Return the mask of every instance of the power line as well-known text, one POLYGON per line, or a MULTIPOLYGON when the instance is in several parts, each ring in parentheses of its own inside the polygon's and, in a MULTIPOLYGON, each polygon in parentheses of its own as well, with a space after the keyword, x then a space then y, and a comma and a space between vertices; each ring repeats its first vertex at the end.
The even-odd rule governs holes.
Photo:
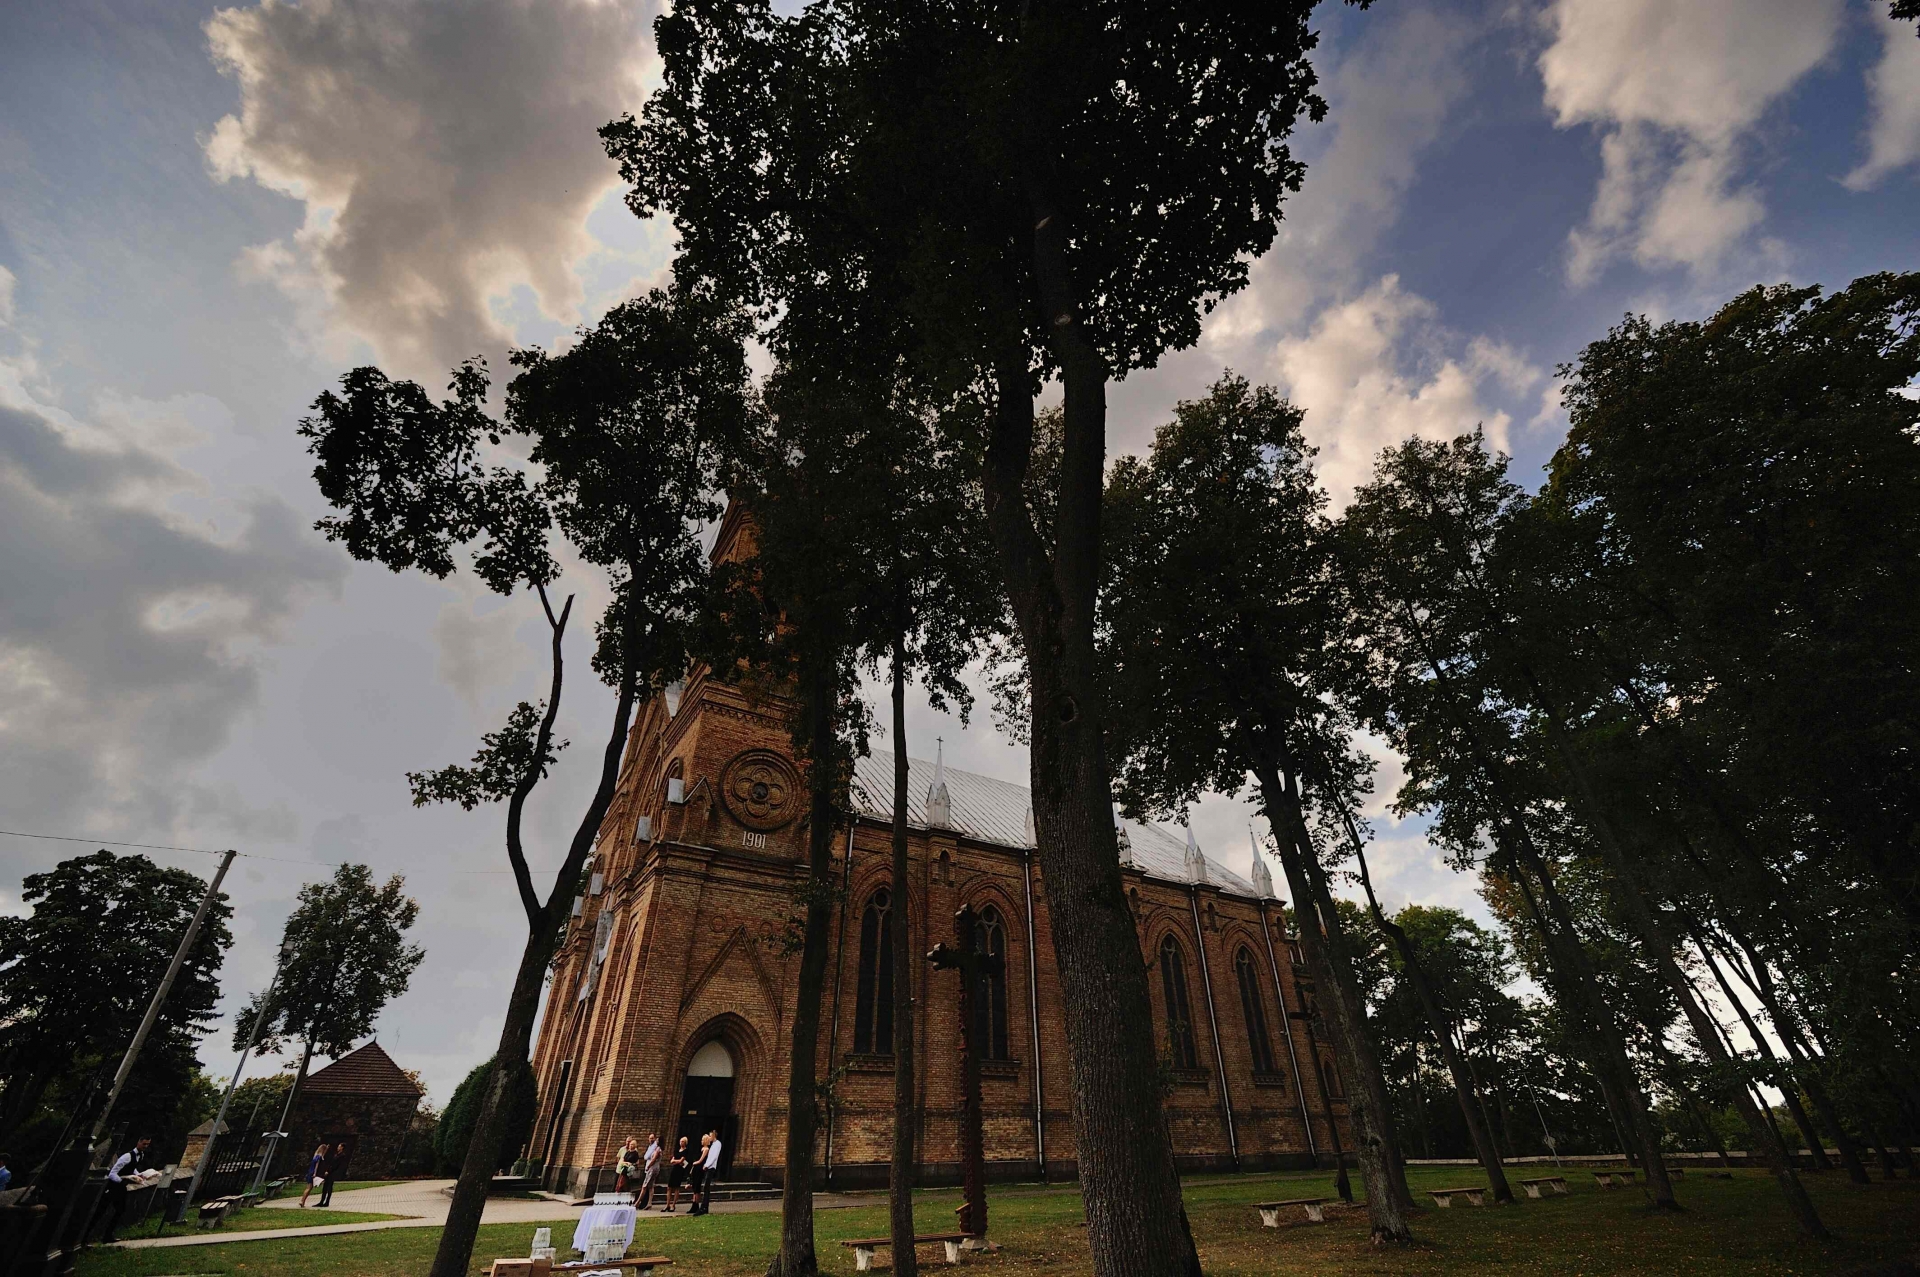
MULTIPOLYGON (((31 839, 211 855, 215 856, 226 855, 227 851, 158 844, 151 844, 90 837, 69 836, 0 829, 0 835, 31 839)), ((259 853, 234 851, 233 855, 255 860, 315 867, 336 868, 348 862, 326 862, 264 855, 259 853)), ((502 869, 456 869, 442 871, 447 873, 474 875, 504 875, 513 873, 512 868, 502 869)), ((536 875, 546 871, 541 868, 529 866, 529 872, 536 875)))

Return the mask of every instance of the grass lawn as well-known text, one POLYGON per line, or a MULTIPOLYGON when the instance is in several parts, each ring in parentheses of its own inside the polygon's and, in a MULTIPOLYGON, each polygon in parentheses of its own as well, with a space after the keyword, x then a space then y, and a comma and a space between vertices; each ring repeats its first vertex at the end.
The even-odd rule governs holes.
MULTIPOLYGON (((1415 1218, 1416 1245, 1379 1253, 1367 1245, 1364 1210, 1329 1211, 1327 1224, 1263 1229, 1251 1202, 1332 1193, 1327 1173, 1191 1177, 1185 1185, 1189 1216, 1209 1274, 1532 1274, 1589 1277, 1604 1274, 1835 1274, 1920 1254, 1920 1184, 1910 1180, 1853 1187, 1837 1172, 1805 1179, 1836 1240, 1822 1245, 1800 1241, 1766 1173, 1739 1170, 1732 1181, 1710 1180, 1695 1172, 1676 1185, 1685 1214, 1654 1215, 1636 1190, 1600 1191, 1585 1172, 1570 1173, 1571 1194, 1499 1208, 1424 1209, 1415 1218)), ((436 1228, 397 1230, 190 1248, 90 1253, 79 1264, 81 1277, 153 1277, 160 1274, 273 1274, 277 1277, 414 1277, 426 1271, 439 1236, 436 1228)), ((1090 1272, 1079 1193, 1071 1187, 1007 1186, 990 1195, 991 1231, 1001 1251, 965 1257, 963 1266, 1016 1277, 1090 1272)), ((759 1277, 777 1241, 779 1215, 761 1212, 643 1220, 634 1247, 674 1258, 673 1276, 759 1277)), ((885 1207, 820 1212, 815 1219, 823 1271, 853 1273, 853 1255, 838 1240, 886 1233, 885 1207)), ((484 1226, 473 1271, 482 1274, 493 1256, 525 1255, 534 1224, 484 1226)), ((942 1190, 919 1195, 915 1209, 924 1232, 950 1229, 958 1192, 942 1190)), ((1470 1168, 1416 1169, 1409 1175, 1415 1190, 1481 1182, 1470 1168)), ((921 1258, 940 1270, 938 1248, 924 1248, 921 1258)), ((570 1235, 571 1224, 555 1223, 556 1241, 570 1235)))
MULTIPOLYGON (((392 1180, 358 1181, 336 1181, 334 1189, 335 1193, 356 1190, 387 1187, 412 1182, 409 1180, 392 1180)), ((297 1194, 292 1195, 297 1198, 297 1194)))

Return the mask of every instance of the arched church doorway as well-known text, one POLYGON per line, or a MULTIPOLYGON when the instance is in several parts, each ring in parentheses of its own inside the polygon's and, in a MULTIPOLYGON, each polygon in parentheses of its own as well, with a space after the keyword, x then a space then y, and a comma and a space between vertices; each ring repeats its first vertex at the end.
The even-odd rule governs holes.
POLYGON ((701 1135, 718 1129, 723 1143, 719 1174, 723 1180, 729 1171, 737 1151, 738 1120, 733 1111, 736 1070, 734 1056, 725 1043, 717 1039, 702 1045, 690 1060, 684 1082, 680 1121, 676 1135, 688 1137, 689 1156, 697 1154, 701 1135))

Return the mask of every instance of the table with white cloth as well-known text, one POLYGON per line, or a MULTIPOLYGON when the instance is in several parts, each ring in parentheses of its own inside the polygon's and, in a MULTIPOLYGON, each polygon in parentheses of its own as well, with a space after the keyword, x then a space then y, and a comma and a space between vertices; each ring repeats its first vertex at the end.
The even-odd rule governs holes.
POLYGON ((573 1249, 584 1252, 588 1249, 593 1227, 618 1226, 621 1230, 620 1238, 623 1244, 631 1246, 637 1213, 634 1207, 630 1205, 595 1205, 585 1209, 576 1228, 573 1238, 573 1249))

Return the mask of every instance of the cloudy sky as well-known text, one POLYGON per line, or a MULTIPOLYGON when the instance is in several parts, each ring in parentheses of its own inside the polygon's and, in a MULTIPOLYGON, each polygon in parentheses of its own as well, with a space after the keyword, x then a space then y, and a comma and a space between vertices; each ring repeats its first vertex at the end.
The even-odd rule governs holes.
MULTIPOLYGON (((426 965, 380 1025, 381 1040, 444 1101, 458 1077, 490 1051, 523 930, 499 848, 499 814, 411 809, 402 773, 464 756, 517 698, 536 695, 543 631, 530 604, 354 564, 309 529, 321 510, 293 429, 306 404, 346 368, 369 360, 437 387, 461 357, 554 340, 661 277, 672 236, 627 214, 594 128, 641 103, 652 74, 651 5, 564 0, 313 0, 223 8, 198 0, 12 0, 0 15, 0 829, 249 852, 230 880, 239 915, 227 974, 230 1008, 260 983, 296 888, 349 858, 404 875, 421 903, 426 965)), ((1333 111, 1299 139, 1310 173, 1252 287, 1216 314, 1202 345, 1114 389, 1113 450, 1140 449, 1171 406, 1230 367, 1279 386, 1302 406, 1336 500, 1352 489, 1385 443, 1485 426, 1531 484, 1563 431, 1552 370, 1627 311, 1694 317, 1754 282, 1841 283, 1870 270, 1920 268, 1920 38, 1886 20, 1884 0, 1386 0, 1367 13, 1326 7, 1320 65, 1333 111)), ((1441 869, 1412 826, 1380 820, 1382 877, 1392 896, 1474 905, 1471 883, 1441 869)), ((978 719, 968 731, 921 708, 910 725, 918 755, 937 731, 957 764, 1021 781, 1025 757, 978 719)), ((535 860, 551 865, 587 787, 581 747, 535 808, 535 860)), ((20 878, 85 847, 0 836, 0 910, 20 911, 20 878)), ((1222 796, 1193 814, 1202 842, 1236 868, 1247 861, 1246 808, 1222 796)), ((566 699, 566 734, 583 743, 603 733, 609 698, 577 681, 566 699)), ((210 857, 154 852, 161 861, 210 872, 210 857)))

